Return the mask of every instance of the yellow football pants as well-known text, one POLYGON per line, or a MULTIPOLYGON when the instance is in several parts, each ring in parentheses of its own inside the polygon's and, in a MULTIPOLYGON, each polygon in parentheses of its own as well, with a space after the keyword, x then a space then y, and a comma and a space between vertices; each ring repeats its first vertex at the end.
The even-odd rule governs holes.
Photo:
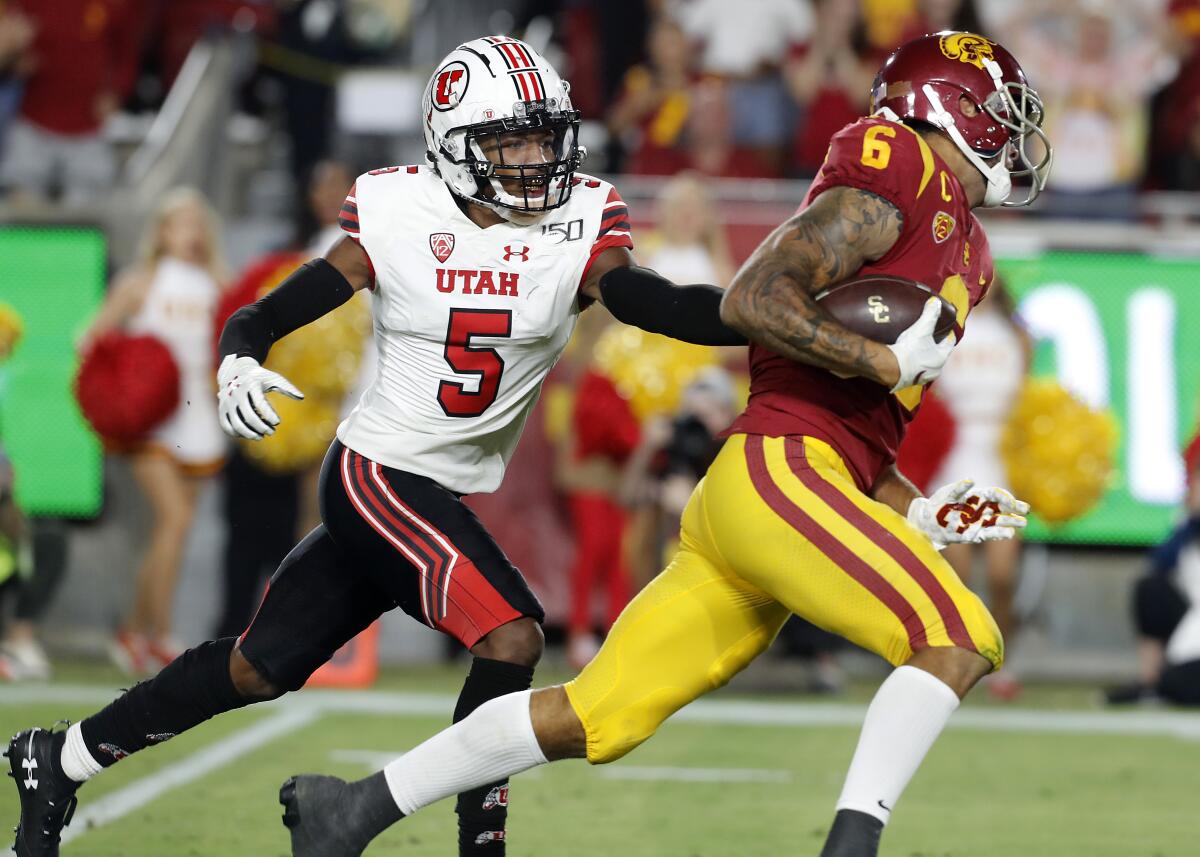
POLYGON ((722 685, 767 648, 792 612, 899 665, 923 648, 956 646, 977 652, 999 668, 1004 646, 993 618, 924 535, 910 526, 902 515, 859 491, 842 460, 830 446, 813 438, 736 435, 731 437, 693 494, 683 514, 680 548, 668 567, 625 608, 595 659, 565 689, 586 731, 588 761, 599 764, 620 758, 653 734, 661 722, 687 703, 722 685))

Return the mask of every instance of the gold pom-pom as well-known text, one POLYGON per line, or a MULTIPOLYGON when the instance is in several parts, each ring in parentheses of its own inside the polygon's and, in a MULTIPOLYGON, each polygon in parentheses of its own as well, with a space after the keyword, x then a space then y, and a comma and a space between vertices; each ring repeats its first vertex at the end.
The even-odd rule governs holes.
POLYGON ((370 313, 364 296, 357 295, 342 306, 280 340, 271 350, 266 366, 287 378, 305 392, 306 397, 327 398, 340 398, 350 390, 357 376, 365 341, 370 332, 370 313))
POLYGON ((277 474, 295 473, 307 469, 321 460, 333 438, 339 421, 337 403, 311 396, 299 401, 278 394, 270 394, 270 402, 282 420, 275 433, 258 441, 238 440, 245 456, 266 471, 277 474))
POLYGON ((1094 410, 1053 380, 1041 379, 1027 382, 1001 434, 1000 450, 1007 469, 1011 488, 1017 497, 1030 503, 1033 513, 1048 524, 1059 525, 1082 516, 1100 500, 1111 483, 1119 435, 1117 422, 1111 412, 1094 410))
POLYGON ((23 335, 23 323, 21 318, 14 308, 7 304, 0 302, 0 363, 8 358, 23 335))
POLYGON ((700 369, 717 364, 718 356, 715 348, 690 344, 628 326, 614 326, 606 330, 597 343, 595 351, 595 363, 599 370, 611 378, 619 391, 629 402, 639 421, 654 415, 668 414, 677 409, 684 389, 700 369))

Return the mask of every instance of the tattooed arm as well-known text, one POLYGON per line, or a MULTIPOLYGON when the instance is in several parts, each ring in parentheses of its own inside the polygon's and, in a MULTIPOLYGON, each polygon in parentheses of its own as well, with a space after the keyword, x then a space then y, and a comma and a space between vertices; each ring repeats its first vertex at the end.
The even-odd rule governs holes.
POLYGON ((872 193, 848 186, 835 186, 819 195, 806 209, 781 225, 764 241, 736 275, 721 304, 721 321, 757 343, 786 357, 846 375, 866 377, 891 388, 900 377, 899 365, 890 348, 851 332, 819 308, 813 297, 823 289, 851 277, 866 263, 882 258, 900 237, 903 217, 894 205, 872 193))

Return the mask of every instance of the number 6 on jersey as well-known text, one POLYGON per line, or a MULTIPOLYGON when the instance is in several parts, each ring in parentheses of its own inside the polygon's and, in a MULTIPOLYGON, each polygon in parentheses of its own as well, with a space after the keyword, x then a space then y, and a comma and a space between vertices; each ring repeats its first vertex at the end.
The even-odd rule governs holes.
POLYGON ((471 345, 471 337, 511 337, 512 310, 471 310, 454 308, 450 313, 444 352, 446 361, 458 374, 478 376, 478 389, 474 392, 468 391, 462 383, 442 380, 439 385, 438 401, 447 416, 464 418, 479 416, 496 400, 505 362, 494 348, 471 345))

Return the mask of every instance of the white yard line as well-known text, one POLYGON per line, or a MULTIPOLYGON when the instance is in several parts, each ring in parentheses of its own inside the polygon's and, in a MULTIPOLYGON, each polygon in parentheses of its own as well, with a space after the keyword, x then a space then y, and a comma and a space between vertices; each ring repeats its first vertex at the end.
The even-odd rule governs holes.
POLYGON ((203 776, 319 719, 321 710, 305 705, 280 706, 281 710, 249 727, 213 743, 156 773, 138 780, 93 802, 85 800, 64 832, 62 839, 64 843, 77 838, 92 829, 111 822, 140 808, 171 790, 187 784, 203 776))
POLYGON ((791 771, 770 769, 708 768, 662 766, 654 767, 643 767, 619 764, 614 766, 598 768, 598 772, 604 779, 625 781, 708 783, 786 783, 792 781, 791 771))
MULTIPOLYGON (((367 714, 398 717, 434 717, 448 722, 457 698, 448 694, 323 690, 306 692, 269 704, 275 713, 253 725, 209 745, 173 765, 95 801, 86 801, 65 833, 64 841, 76 839, 92 827, 115 821, 169 791, 189 783, 328 714, 367 714)), ((1041 711, 1029 709, 968 708, 955 713, 949 728, 1010 732, 1167 736, 1200 741, 1200 714, 1175 711, 1041 711)), ((699 700, 673 716, 675 722, 777 727, 859 726, 865 713, 865 706, 790 702, 699 700)), ((621 765, 603 769, 602 776, 617 779, 670 780, 701 782, 758 781, 783 782, 787 771, 687 768, 643 768, 621 765)), ((105 704, 120 691, 69 685, 12 685, 0 688, 0 706, 31 704, 105 704)), ((397 754, 370 751, 337 751, 339 760, 366 764, 378 769, 397 754)))

